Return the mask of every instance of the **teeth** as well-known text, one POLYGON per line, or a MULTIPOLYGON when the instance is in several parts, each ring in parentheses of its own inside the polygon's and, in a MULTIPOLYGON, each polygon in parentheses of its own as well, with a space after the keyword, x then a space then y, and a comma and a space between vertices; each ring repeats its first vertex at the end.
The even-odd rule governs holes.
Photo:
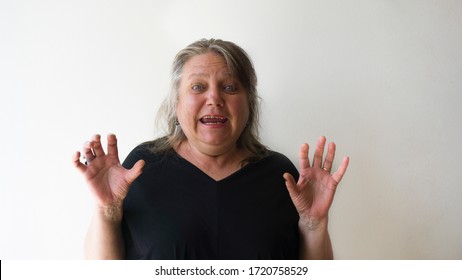
POLYGON ((225 120, 226 118, 225 117, 213 116, 204 116, 203 119, 218 119, 225 120))
POLYGON ((201 120, 203 123, 211 125, 217 125, 222 124, 227 121, 227 119, 226 117, 216 116, 212 116, 209 115, 202 117, 201 120))

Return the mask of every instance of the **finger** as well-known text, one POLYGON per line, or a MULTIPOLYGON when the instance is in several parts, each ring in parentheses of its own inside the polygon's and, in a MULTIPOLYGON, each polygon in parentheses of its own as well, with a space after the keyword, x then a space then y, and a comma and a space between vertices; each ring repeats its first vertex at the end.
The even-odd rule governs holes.
POLYGON ((299 192, 297 185, 293 176, 289 173, 285 173, 284 172, 283 177, 285 180, 286 186, 288 190, 290 196, 294 198, 298 196, 299 192))
POLYGON ((323 169, 327 171, 328 172, 330 172, 332 168, 334 158, 335 158, 336 145, 333 142, 328 144, 328 147, 325 160, 324 159, 323 169))
POLYGON ((301 146, 299 154, 299 161, 300 169, 305 169, 310 167, 310 165, 308 156, 309 150, 309 145, 305 143, 301 146))
POLYGON ((338 169, 332 176, 332 177, 338 184, 341 181, 346 171, 349 164, 349 157, 345 157, 342 161, 338 169))
POLYGON ((115 134, 109 134, 107 137, 107 143, 108 155, 114 156, 118 158, 118 152, 117 139, 115 134))
POLYGON ((101 142, 101 136, 98 134, 97 134, 93 136, 91 142, 92 145, 91 146, 94 152, 95 156, 103 156, 105 155, 101 142))
POLYGON ((144 160, 138 160, 132 168, 128 171, 126 181, 131 185, 134 180, 142 173, 145 162, 144 160))
POLYGON ((72 161, 74 165, 79 171, 84 172, 86 167, 84 164, 82 164, 80 160, 81 154, 80 152, 75 152, 72 158, 72 161))
POLYGON ((326 138, 324 136, 320 136, 318 140, 316 146, 315 152, 313 160, 313 167, 317 167, 321 168, 322 164, 322 159, 324 151, 324 147, 326 142, 326 138))
POLYGON ((83 150, 84 158, 90 161, 95 157, 95 155, 92 148, 93 144, 92 142, 88 141, 84 143, 83 150))

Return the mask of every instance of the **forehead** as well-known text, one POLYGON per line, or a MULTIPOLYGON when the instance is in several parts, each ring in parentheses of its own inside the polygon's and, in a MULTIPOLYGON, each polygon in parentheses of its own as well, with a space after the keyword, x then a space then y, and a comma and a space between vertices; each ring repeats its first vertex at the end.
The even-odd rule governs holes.
POLYGON ((221 56, 212 52, 207 53, 193 56, 184 64, 183 69, 183 73, 187 77, 190 75, 201 75, 205 74, 208 75, 212 74, 231 75, 231 73, 225 59, 221 56))

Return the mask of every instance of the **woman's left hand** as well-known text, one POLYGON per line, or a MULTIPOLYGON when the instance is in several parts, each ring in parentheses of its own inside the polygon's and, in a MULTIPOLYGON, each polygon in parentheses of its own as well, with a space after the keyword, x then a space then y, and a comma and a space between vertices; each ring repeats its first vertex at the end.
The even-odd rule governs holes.
POLYGON ((287 173, 283 175, 291 198, 300 216, 300 222, 306 225, 311 229, 316 229, 322 223, 327 223, 328 212, 332 203, 336 189, 347 169, 349 161, 348 156, 343 159, 338 169, 331 175, 331 171, 336 149, 335 142, 328 145, 326 156, 323 161, 323 157, 326 141, 326 137, 320 137, 317 143, 312 164, 311 165, 308 157, 309 149, 308 144, 303 144, 300 149, 299 162, 300 166, 299 169, 300 175, 297 183, 291 174, 287 173))

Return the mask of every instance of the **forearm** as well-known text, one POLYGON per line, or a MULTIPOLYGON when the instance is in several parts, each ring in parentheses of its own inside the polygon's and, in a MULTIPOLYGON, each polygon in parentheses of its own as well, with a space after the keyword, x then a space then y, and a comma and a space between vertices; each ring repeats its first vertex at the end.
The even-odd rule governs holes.
POLYGON ((113 206, 104 208, 97 208, 88 231, 85 242, 85 259, 123 259, 125 255, 124 244, 121 228, 122 213, 121 204, 118 204, 113 206))
POLYGON ((330 238, 328 231, 328 225, 327 220, 325 221, 314 223, 300 220, 299 224, 300 238, 300 258, 308 260, 324 260, 333 259, 333 253, 332 246, 330 238))

